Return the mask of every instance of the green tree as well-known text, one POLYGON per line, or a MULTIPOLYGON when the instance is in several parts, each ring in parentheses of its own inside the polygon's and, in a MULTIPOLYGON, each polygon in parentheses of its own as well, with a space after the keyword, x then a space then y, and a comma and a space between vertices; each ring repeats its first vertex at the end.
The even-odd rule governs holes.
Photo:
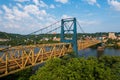
POLYGON ((81 58, 66 58, 66 57, 62 59, 58 58, 55 58, 50 60, 46 62, 45 66, 42 67, 37 70, 36 74, 35 74, 30 77, 30 80, 118 80, 120 79, 119 74, 120 76, 120 59, 119 59, 120 57, 110 57, 104 56, 106 57, 102 57, 98 59, 93 57, 87 58, 89 59, 81 58))

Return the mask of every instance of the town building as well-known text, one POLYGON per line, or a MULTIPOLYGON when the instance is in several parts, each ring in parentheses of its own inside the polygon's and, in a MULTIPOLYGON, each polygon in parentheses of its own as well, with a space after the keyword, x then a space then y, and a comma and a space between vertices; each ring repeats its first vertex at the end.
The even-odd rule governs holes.
POLYGON ((53 36, 53 41, 60 41, 60 38, 54 37, 53 36))
POLYGON ((0 38, 0 42, 10 41, 8 40, 10 39, 4 39, 0 38))
POLYGON ((108 35, 108 38, 111 39, 117 39, 117 37, 116 37, 114 32, 110 32, 108 35))
POLYGON ((117 39, 120 40, 120 35, 119 36, 118 34, 117 39))
POLYGON ((108 39, 107 38, 107 36, 106 35, 102 35, 102 40, 108 39))

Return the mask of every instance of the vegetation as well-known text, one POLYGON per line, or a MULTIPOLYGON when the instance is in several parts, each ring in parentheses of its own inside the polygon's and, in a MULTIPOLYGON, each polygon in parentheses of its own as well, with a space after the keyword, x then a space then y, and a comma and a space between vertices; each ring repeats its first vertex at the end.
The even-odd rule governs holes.
POLYGON ((56 34, 50 34, 44 35, 46 34, 34 35, 26 35, 14 34, 2 32, 0 32, 0 38, 3 39, 9 39, 9 41, 6 41, 0 42, 0 45, 9 46, 9 45, 13 46, 24 45, 39 44, 41 44, 45 43, 43 44, 48 43, 57 43, 60 41, 52 41, 52 38, 56 36, 57 37, 61 36, 58 34, 54 35, 56 34), (42 40, 44 41, 39 41, 44 38, 46 37, 50 39, 48 41, 42 40))
MULTIPOLYGON (((48 43, 57 43, 60 41, 55 41, 51 40, 54 38, 52 37, 58 37, 56 38, 60 37, 60 34, 46 34, 32 35, 34 34, 30 35, 26 35, 14 34, 10 33, 0 32, 0 38, 7 39, 9 39, 9 41, 1 42, 0 41, 0 45, 4 45, 9 46, 9 45, 13 46, 24 45, 37 44, 41 44, 45 43, 43 44, 48 43), (42 40, 42 41, 40 40, 45 38, 46 38, 50 39, 48 41, 42 40)), ((104 35, 108 35, 108 33, 78 33, 78 39, 83 39, 83 40, 88 36, 94 37, 98 37, 102 35, 100 34, 104 35)), ((112 46, 110 45, 114 43, 113 47, 118 48, 120 47, 117 45, 117 42, 120 42, 120 41, 116 40, 109 39, 107 43, 106 42, 107 46, 112 46)), ((71 34, 69 35, 67 36, 70 37, 73 35, 71 34)), ((120 33, 116 33, 116 35, 120 34, 120 33)))
POLYGON ((120 80, 120 57, 117 57, 113 56, 115 57, 111 56, 113 57, 107 56, 103 56, 105 57, 102 57, 98 59, 94 57, 86 58, 88 59, 82 58, 71 58, 65 57, 61 59, 62 58, 57 58, 51 59, 51 60, 46 62, 45 66, 39 68, 39 70, 35 73, 37 74, 32 75, 30 78, 30 80, 120 80))

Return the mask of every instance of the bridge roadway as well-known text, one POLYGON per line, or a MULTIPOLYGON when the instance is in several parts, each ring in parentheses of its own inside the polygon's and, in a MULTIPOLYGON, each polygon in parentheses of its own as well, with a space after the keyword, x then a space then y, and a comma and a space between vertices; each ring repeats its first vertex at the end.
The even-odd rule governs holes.
MULTIPOLYGON (((12 47, 5 51, 0 53, 0 77, 2 77, 16 72, 26 68, 34 66, 43 62, 47 60, 55 57, 59 57, 64 56, 64 55, 69 53, 72 52, 72 45, 68 43, 56 43, 54 44, 42 44, 34 45, 24 46, 20 46, 12 47)), ((84 49, 86 48, 94 45, 99 43, 101 42, 96 40, 94 41, 89 40, 87 41, 78 41, 78 50, 84 49)))

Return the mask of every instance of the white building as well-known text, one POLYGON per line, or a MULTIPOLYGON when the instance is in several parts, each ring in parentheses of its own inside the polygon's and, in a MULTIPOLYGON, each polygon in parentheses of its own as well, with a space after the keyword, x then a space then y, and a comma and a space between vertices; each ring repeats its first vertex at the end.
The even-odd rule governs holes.
POLYGON ((120 40, 120 35, 119 36, 118 34, 117 39, 120 40))
POLYGON ((102 35, 102 40, 108 39, 107 38, 107 36, 106 35, 102 35))
POLYGON ((10 41, 8 40, 10 39, 4 39, 0 38, 0 42, 10 41))
POLYGON ((53 36, 53 41, 60 41, 60 38, 54 37, 53 36))
POLYGON ((110 32, 108 36, 109 39, 116 39, 118 37, 116 37, 114 32, 110 32))

